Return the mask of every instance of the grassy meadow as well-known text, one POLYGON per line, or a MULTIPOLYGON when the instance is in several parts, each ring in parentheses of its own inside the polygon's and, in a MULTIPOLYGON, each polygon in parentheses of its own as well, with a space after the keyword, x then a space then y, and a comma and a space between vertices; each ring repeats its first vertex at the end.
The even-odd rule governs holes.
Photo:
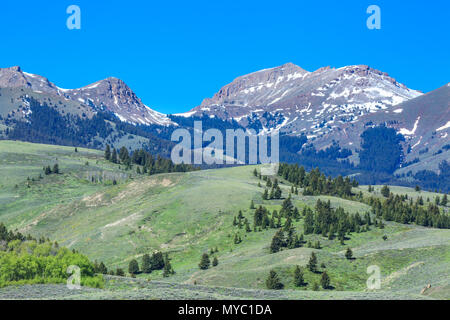
MULTIPOLYGON (((272 210, 280 209, 282 200, 263 201, 261 196, 265 188, 258 186, 259 179, 252 174, 254 167, 249 166, 149 176, 136 174, 134 170, 126 170, 103 159, 103 152, 79 148, 42 145, 11 141, 0 141, 0 220, 10 228, 37 237, 48 237, 69 248, 78 250, 93 260, 103 261, 108 268, 122 268, 127 271, 129 261, 136 258, 140 264, 142 255, 158 250, 168 253, 176 274, 164 279, 160 271, 138 275, 136 279, 109 277, 105 289, 87 289, 76 294, 67 292, 61 287, 57 296, 47 291, 45 286, 38 288, 42 298, 94 299, 101 298, 149 299, 153 298, 260 299, 403 299, 450 299, 450 231, 386 222, 384 229, 372 227, 369 232, 353 233, 344 245, 318 235, 305 235, 305 241, 320 241, 322 249, 300 248, 269 254, 269 247, 276 230, 271 229, 260 232, 248 232, 231 224, 240 209, 252 224, 254 211, 249 209, 251 200, 272 210), (296 265, 305 266, 313 250, 317 255, 321 271, 326 270, 331 279, 332 290, 312 291, 313 284, 320 282, 320 273, 305 272, 306 286, 299 288, 294 287, 293 274, 296 265), (373 265, 380 266, 382 281, 381 289, 373 291, 367 289, 367 267, 373 265), (201 255, 217 246, 219 266, 201 271, 198 266, 201 255), (271 269, 276 270, 286 290, 274 291, 265 290, 265 279, 271 269), (44 175, 43 167, 56 164, 60 167, 61 174, 44 175), (352 248, 355 259, 347 260, 344 255, 347 246, 352 248), (236 245, 233 240, 237 232, 243 241, 236 245), (433 286, 421 295, 421 290, 429 283, 433 286)), ((333 207, 342 207, 350 213, 370 213, 370 207, 358 202, 327 196, 313 196, 293 195, 293 204, 301 210, 305 206, 313 207, 318 199, 330 201, 333 207)), ((399 187, 391 187, 392 192, 415 198, 419 196, 432 201, 438 194, 399 187)), ((16 298, 25 288, 0 288, 0 298, 16 298)), ((289 194, 290 184, 280 181, 284 197, 289 194)), ((298 232, 303 233, 303 219, 293 224, 298 232)), ((353 191, 367 193, 367 186, 360 186, 353 191)), ((380 195, 381 186, 375 186, 375 194, 380 195)))

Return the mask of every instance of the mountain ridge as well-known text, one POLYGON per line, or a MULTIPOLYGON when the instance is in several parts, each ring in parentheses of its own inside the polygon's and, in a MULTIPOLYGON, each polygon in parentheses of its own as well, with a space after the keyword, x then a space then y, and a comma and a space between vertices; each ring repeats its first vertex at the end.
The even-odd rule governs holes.
MULTIPOLYGON (((318 151, 337 143, 340 147, 350 149, 356 155, 360 146, 360 136, 368 127, 383 124, 393 128, 405 136, 404 151, 406 164, 424 159, 434 170, 438 170, 438 162, 430 159, 444 158, 450 150, 443 148, 449 143, 448 130, 450 91, 447 85, 426 94, 410 89, 384 72, 365 65, 352 65, 339 68, 323 67, 311 72, 289 62, 280 66, 261 70, 237 77, 230 83, 222 87, 213 97, 204 99, 202 103, 190 111, 174 115, 190 118, 216 118, 222 121, 235 121, 242 127, 266 131, 278 130, 282 135, 307 137, 307 146, 314 146, 318 151)), ((89 118, 98 112, 110 112, 123 122, 135 125, 156 125, 156 135, 158 126, 175 128, 180 125, 174 117, 158 112, 146 106, 125 82, 115 77, 109 77, 77 89, 62 89, 44 77, 25 72, 18 66, 0 69, 0 87, 18 91, 28 90, 25 94, 18 92, 10 99, 16 101, 2 115, 25 118, 30 111, 25 107, 29 103, 25 97, 37 95, 37 100, 48 102, 52 96, 61 99, 50 102, 61 114, 70 113, 89 118), (64 107, 71 102, 69 108, 62 108, 61 103, 64 107)), ((358 164, 358 157, 352 157, 351 162, 358 164)))
POLYGON ((0 68, 0 87, 5 88, 16 88, 25 87, 33 90, 37 93, 45 93, 62 97, 68 100, 76 101, 84 105, 89 106, 97 110, 106 110, 113 113, 123 121, 135 124, 144 124, 149 125, 154 124, 166 126, 172 123, 166 115, 156 111, 144 104, 141 100, 124 81, 115 77, 110 77, 76 89, 64 89, 57 86, 46 78, 42 76, 25 72, 18 66, 6 68, 0 68))

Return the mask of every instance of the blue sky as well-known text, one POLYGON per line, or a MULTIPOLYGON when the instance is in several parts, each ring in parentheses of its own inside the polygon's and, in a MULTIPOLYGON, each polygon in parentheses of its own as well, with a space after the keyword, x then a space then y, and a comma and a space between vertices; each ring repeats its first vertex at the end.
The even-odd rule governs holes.
POLYGON ((224 85, 241 75, 262 69, 292 62, 309 71, 325 66, 338 67, 357 64, 365 64, 388 73, 411 88, 428 92, 450 82, 450 47, 448 15, 450 5, 448 1, 380 1, 376 0, 308 1, 244 1, 141 1, 131 0, 123 1, 45 0, 41 1, 2 1, 0 13, 0 67, 20 65, 24 71, 43 75, 62 88, 77 88, 110 76, 118 77, 125 81, 148 106, 165 113, 184 112, 200 104, 203 98, 210 97, 224 85), (381 9, 381 30, 369 30, 366 26, 367 6, 377 4, 381 9), (81 8, 81 30, 68 30, 66 8, 74 3, 81 8))

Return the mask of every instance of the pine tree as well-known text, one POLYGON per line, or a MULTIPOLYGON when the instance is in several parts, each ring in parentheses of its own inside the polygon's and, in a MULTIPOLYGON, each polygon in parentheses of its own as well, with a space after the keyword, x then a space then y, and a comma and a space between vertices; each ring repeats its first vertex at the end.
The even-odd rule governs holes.
POLYGON ((50 175, 52 172, 51 168, 49 167, 51 166, 46 166, 44 172, 45 170, 45 175, 50 175))
POLYGON ((214 257, 212 264, 213 267, 216 267, 218 265, 218 261, 217 257, 214 257))
POLYGON ((390 194, 390 190, 388 186, 386 185, 384 185, 381 190, 381 194, 385 197, 388 198, 390 194))
POLYGON ((164 258, 164 262, 163 277, 169 277, 171 275, 175 274, 175 273, 171 265, 170 260, 167 253, 166 253, 164 258))
POLYGON ((111 158, 111 162, 117 164, 118 162, 117 156, 117 152, 115 148, 114 147, 112 153, 111 158))
POLYGON ((139 267, 138 262, 134 259, 130 261, 128 270, 131 275, 134 275, 139 273, 139 267))
POLYGON ((330 278, 325 270, 322 274, 321 279, 321 285, 323 289, 328 289, 330 286, 330 278))
POLYGON ((281 199, 282 195, 282 192, 279 186, 277 186, 275 190, 274 197, 276 199, 281 199))
POLYGON ((317 272, 317 258, 314 252, 313 253, 312 251, 311 256, 307 265, 308 269, 312 272, 317 272))
POLYGON ((448 201, 447 194, 444 194, 443 198, 442 199, 442 203, 441 201, 442 206, 445 206, 443 207, 447 206, 448 201))
POLYGON ((151 260, 149 255, 148 254, 144 254, 142 264, 141 266, 142 270, 143 273, 147 273, 147 274, 152 272, 151 264, 151 260))
POLYGON ((253 172, 253 174, 256 178, 258 175, 258 171, 257 173, 256 167, 253 172))
POLYGON ((252 200, 251 199, 250 209, 253 209, 251 210, 255 209, 254 201, 252 200))
POLYGON ((266 188, 262 196, 263 201, 264 200, 268 200, 269 196, 268 194, 268 190, 266 188))
POLYGON ((201 260, 199 264, 199 268, 203 270, 205 270, 209 268, 210 266, 210 262, 209 255, 206 253, 205 252, 202 256, 201 260))
POLYGON ((245 220, 245 231, 248 233, 252 232, 251 231, 250 225, 248 220, 246 218, 245 220))
POLYGON ((242 241, 241 237, 237 234, 235 234, 234 240, 234 244, 238 244, 242 242, 242 241))
POLYGON ((283 289, 284 285, 281 283, 277 274, 274 270, 271 270, 267 279, 266 280, 266 286, 268 289, 275 290, 279 290, 283 289))
POLYGON ((294 273, 294 283, 296 287, 300 287, 305 285, 304 279, 303 272, 299 266, 297 265, 295 270, 294 273))
POLYGON ((282 247, 284 244, 284 234, 282 230, 278 230, 280 231, 277 231, 272 240, 270 248, 270 252, 273 253, 279 252, 282 247))
POLYGON ((106 145, 105 154, 105 158, 108 162, 111 158, 111 152, 110 145, 108 144, 106 145))
POLYGON ((438 207, 439 206, 441 202, 440 203, 440 198, 441 197, 437 196, 435 198, 435 203, 438 207))
POLYGON ((98 273, 103 274, 107 274, 108 272, 108 271, 104 263, 103 262, 99 262, 101 263, 98 266, 98 273))
POLYGON ((348 247, 346 251, 345 256, 348 260, 351 260, 353 258, 353 254, 352 250, 348 247))
POLYGON ((165 265, 163 253, 159 251, 155 252, 154 252, 151 257, 151 269, 154 270, 160 270, 164 268, 164 263, 165 265))

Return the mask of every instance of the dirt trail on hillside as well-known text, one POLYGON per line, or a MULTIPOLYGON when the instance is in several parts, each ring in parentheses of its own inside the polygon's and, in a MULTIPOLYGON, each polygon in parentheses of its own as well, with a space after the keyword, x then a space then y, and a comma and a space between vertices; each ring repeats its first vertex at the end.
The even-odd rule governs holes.
POLYGON ((157 177, 143 180, 135 181, 130 183, 122 190, 115 196, 111 199, 107 200, 105 196, 107 194, 104 192, 96 193, 92 195, 87 196, 82 199, 82 202, 88 207, 94 207, 98 206, 114 204, 119 202, 131 196, 136 197, 141 196, 151 188, 160 186, 165 187, 170 187, 175 185, 178 181, 178 179, 172 179, 166 178, 160 179, 157 177))
MULTIPOLYGON (((125 186, 123 190, 119 192, 116 196, 109 200, 105 192, 99 192, 86 196, 79 201, 76 200, 66 205, 58 205, 48 210, 43 212, 26 225, 19 229, 20 232, 28 232, 33 227, 46 218, 53 215, 57 215, 61 212, 68 213, 68 212, 72 213, 84 205, 86 208, 93 208, 117 203, 129 197, 137 197, 142 195, 150 189, 158 186, 167 187, 171 187, 179 183, 180 177, 165 177, 161 179, 161 177, 156 176, 132 182, 125 186)), ((120 224, 121 220, 114 222, 120 224)))
POLYGON ((383 285, 387 285, 393 281, 401 277, 402 276, 406 276, 409 271, 410 270, 423 264, 425 263, 423 261, 419 261, 419 262, 414 263, 398 271, 392 273, 384 279, 383 279, 382 283, 383 285))

